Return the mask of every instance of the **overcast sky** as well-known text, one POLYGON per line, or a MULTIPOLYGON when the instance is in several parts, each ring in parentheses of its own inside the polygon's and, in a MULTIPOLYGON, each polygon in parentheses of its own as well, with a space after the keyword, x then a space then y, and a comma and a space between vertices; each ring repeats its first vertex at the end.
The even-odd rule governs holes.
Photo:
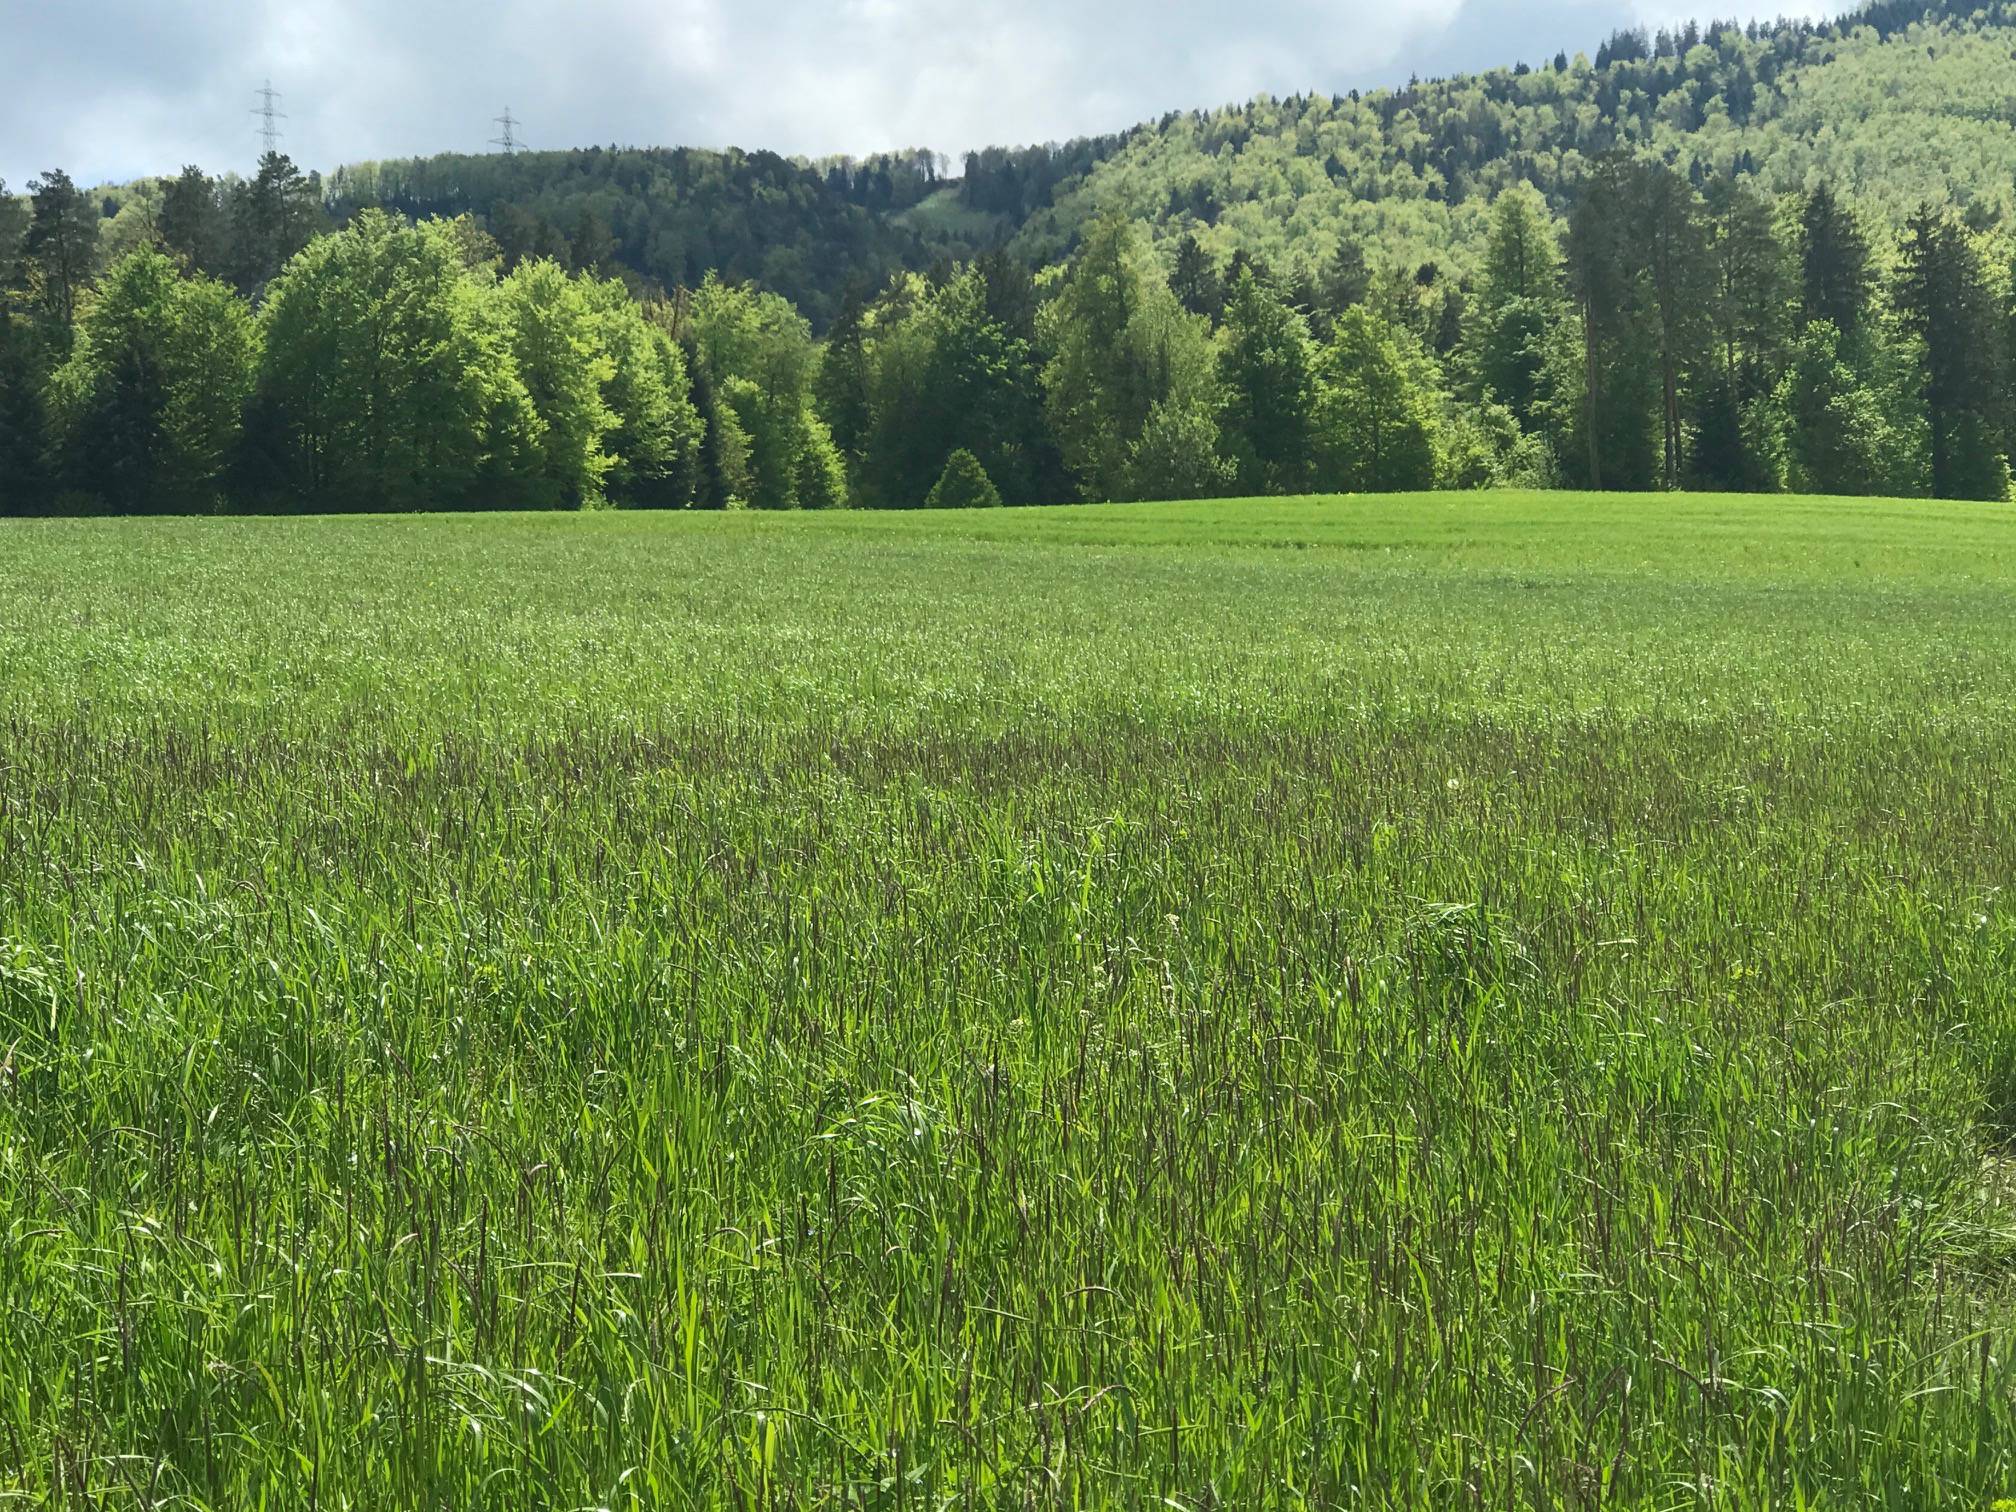
POLYGON ((0 173, 17 192, 39 170, 60 165, 87 184, 173 170, 192 160, 214 171, 250 168, 259 152, 253 92, 267 77, 283 95, 285 149, 306 166, 448 150, 484 151, 493 118, 508 104, 530 145, 738 145, 811 155, 925 145, 949 152, 1120 129, 1165 112, 1243 99, 1259 91, 1343 90, 1593 48, 1616 26, 1688 15, 1685 0, 1245 0, 517 0, 455 5, 444 0, 0 0, 0 173))

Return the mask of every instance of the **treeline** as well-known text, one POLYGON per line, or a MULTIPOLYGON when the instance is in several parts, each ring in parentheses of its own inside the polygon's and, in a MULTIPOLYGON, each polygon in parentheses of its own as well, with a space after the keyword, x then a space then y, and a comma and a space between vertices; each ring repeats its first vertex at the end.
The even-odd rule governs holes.
MULTIPOLYGON (((8 510, 402 509, 468 507, 872 507, 1527 485, 2007 497, 2016 421, 2010 264, 1996 240, 1929 204, 1893 239, 1872 235, 1827 187, 1773 201, 1739 178, 1696 185, 1657 159, 1615 153, 1596 162, 1565 222, 1527 185, 1493 201, 1480 272, 1459 279, 1433 263, 1374 265, 1351 243, 1289 277, 1243 252, 1221 263, 1193 236, 1160 258, 1142 228, 1118 218, 1096 222, 1069 261, 1034 274, 1008 251, 889 277, 847 295, 824 341, 783 296, 711 274, 661 300, 544 255, 510 257, 472 217, 418 221, 366 209, 333 234, 286 216, 261 250, 304 242, 276 271, 229 238, 235 278, 213 277, 181 218, 164 216, 155 240, 98 269, 90 201, 58 173, 38 181, 14 237, 0 342, 0 481, 8 510)), ((211 207, 217 229, 268 224, 211 207)))
POLYGON ((765 152, 606 148, 487 155, 452 154, 351 165, 334 171, 327 184, 327 212, 338 225, 365 209, 386 209, 413 220, 475 216, 511 259, 547 258, 583 274, 624 278, 643 293, 665 294, 680 286, 697 287, 710 271, 731 282, 755 282, 790 299, 821 328, 835 315, 850 280, 923 264, 929 256, 919 239, 887 219, 938 188, 938 161, 928 153, 890 154, 862 161, 834 158, 812 165, 765 152))

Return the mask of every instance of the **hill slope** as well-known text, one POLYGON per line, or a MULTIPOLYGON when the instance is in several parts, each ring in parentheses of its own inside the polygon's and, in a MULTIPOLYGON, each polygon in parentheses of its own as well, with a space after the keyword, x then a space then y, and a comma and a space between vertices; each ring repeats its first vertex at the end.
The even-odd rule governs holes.
POLYGON ((613 258, 651 283, 694 283, 710 267, 787 292, 823 324, 848 283, 1009 242, 1036 264, 1067 254, 1093 218, 1114 213, 1147 223, 1165 245, 1190 233, 1221 260, 1242 249, 1287 272, 1315 269, 1344 239, 1362 245, 1373 262, 1406 265, 1434 258, 1466 272, 1480 243, 1488 198, 1511 184, 1528 181, 1565 209, 1592 158, 1619 147, 1656 150, 1694 177, 1748 176, 1774 195, 1828 181, 1878 224, 1895 225, 1924 198, 1951 197, 1978 227, 2004 222, 2016 208, 2016 98, 2007 85, 2016 50, 2016 6, 1875 4, 1834 22, 1691 26, 1655 35, 1620 33, 1596 51, 1363 94, 1263 97, 1235 107, 1174 113, 1121 134, 1055 145, 969 154, 957 179, 942 179, 928 153, 807 165, 760 153, 595 149, 503 159, 453 155, 339 169, 329 184, 336 212, 373 202, 415 213, 478 214, 507 245, 568 253, 586 222, 607 228, 613 258))
POLYGON ((1830 25, 1722 26, 1612 38, 1592 60, 1559 58, 1537 69, 1521 65, 1361 96, 1263 98, 1233 109, 1175 115, 1137 132, 1024 223, 1018 245, 1040 260, 1065 251, 1094 217, 1116 213, 1148 223, 1163 242, 1191 233, 1221 258, 1241 249, 1286 270, 1326 257, 1341 237, 1362 243, 1376 260, 1402 263, 1443 256, 1466 268, 1481 240, 1488 198, 1515 183, 1528 181, 1565 209, 1592 158, 1616 148, 1653 149, 1701 182, 1713 176, 1749 176, 1773 194, 1829 182, 1877 223, 1895 226, 1923 199, 1951 196, 1979 227, 2004 221, 2016 206, 2016 100, 2007 83, 2016 47, 2016 11, 2000 4, 1983 10, 1877 6, 1830 25))

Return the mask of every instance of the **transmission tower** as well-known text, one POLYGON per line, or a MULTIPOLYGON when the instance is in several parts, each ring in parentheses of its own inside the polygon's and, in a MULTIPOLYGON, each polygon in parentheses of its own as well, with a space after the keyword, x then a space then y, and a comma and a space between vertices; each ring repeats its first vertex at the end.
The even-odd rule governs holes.
POLYGON ((493 123, 499 128, 500 135, 491 139, 489 144, 498 147, 507 155, 513 154, 523 147, 516 134, 516 128, 524 123, 513 117, 510 109, 507 104, 502 115, 493 119, 493 123))
POLYGON ((283 97, 279 91, 274 90, 268 77, 262 88, 254 91, 255 96, 262 102, 248 113, 261 117, 259 132, 265 153, 276 153, 283 134, 278 123, 286 119, 286 115, 277 109, 277 104, 283 97))

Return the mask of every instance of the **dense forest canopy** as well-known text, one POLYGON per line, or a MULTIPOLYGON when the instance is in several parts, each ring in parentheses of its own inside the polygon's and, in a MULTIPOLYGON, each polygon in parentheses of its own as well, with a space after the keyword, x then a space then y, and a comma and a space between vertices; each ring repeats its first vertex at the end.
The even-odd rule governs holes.
POLYGON ((505 506, 870 506, 1525 484, 2005 495, 2016 432, 2011 232, 2016 230, 2016 7, 1882 3, 1832 22, 1721 23, 1617 34, 1596 51, 1367 94, 1302 96, 1178 114, 1111 136, 946 159, 925 150, 808 163, 762 152, 608 148, 361 162, 319 177, 269 153, 249 179, 201 171, 88 192, 54 169, 0 204, 0 510, 505 506))

